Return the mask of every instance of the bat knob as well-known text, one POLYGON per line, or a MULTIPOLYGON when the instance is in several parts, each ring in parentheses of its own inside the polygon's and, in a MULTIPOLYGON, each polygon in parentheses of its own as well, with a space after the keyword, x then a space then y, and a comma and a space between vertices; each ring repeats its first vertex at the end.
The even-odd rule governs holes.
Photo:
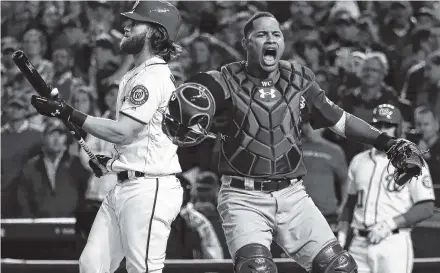
POLYGON ((59 93, 58 89, 56 88, 52 89, 52 90, 50 94, 52 98, 58 97, 59 93))

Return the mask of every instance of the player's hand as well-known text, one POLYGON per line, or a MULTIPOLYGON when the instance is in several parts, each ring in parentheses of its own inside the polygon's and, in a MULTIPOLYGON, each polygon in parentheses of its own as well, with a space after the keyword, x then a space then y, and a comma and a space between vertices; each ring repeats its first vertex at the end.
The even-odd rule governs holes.
POLYGON ((208 222, 209 222, 205 216, 199 212, 194 209, 194 205, 191 203, 189 203, 181 210, 180 215, 185 221, 189 227, 196 230, 201 228, 208 222))
POLYGON ((96 177, 98 177, 98 178, 108 173, 108 171, 104 172, 103 170, 107 170, 106 166, 108 161, 111 160, 111 157, 106 156, 102 155, 96 155, 96 157, 98 160, 100 164, 101 165, 98 165, 94 162, 91 160, 89 160, 89 165, 93 171, 96 177))
POLYGON ((337 238, 340 245, 344 248, 347 240, 347 236, 349 231, 349 223, 346 221, 340 221, 337 228, 338 230, 338 234, 337 238))
POLYGON ((54 100, 45 98, 40 96, 33 95, 31 98, 31 102, 32 106, 36 109, 39 114, 50 117, 55 117, 65 121, 68 121, 73 112, 73 107, 71 106, 62 99, 58 99, 54 100))
POLYGON ((393 231, 397 228, 395 221, 392 219, 388 219, 390 220, 383 221, 376 224, 370 228, 370 231, 368 235, 368 241, 372 244, 377 244, 381 242, 382 240, 391 235, 392 235, 393 231))

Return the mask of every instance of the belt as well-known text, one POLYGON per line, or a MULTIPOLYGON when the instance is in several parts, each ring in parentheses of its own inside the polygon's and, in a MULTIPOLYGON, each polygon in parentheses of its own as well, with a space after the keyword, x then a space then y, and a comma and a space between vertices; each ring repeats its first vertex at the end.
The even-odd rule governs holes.
MULTIPOLYGON (((129 172, 127 171, 121 171, 123 172, 118 172, 117 175, 117 180, 121 182, 129 179, 129 172)), ((145 176, 145 173, 140 172, 136 171, 134 173, 134 177, 141 177, 145 176)))
POLYGON ((242 178, 243 179, 237 178, 231 178, 231 181, 230 186, 234 187, 235 188, 251 190, 265 192, 272 192, 284 189, 291 185, 293 183, 299 181, 299 179, 289 179, 265 180, 256 180, 248 182, 247 182, 242 178))
MULTIPOLYGON (((370 231, 368 230, 356 230, 356 233, 355 234, 359 235, 358 236, 367 238, 369 234, 370 231)), ((391 232, 394 234, 395 234, 399 233, 399 229, 396 229, 391 232)))

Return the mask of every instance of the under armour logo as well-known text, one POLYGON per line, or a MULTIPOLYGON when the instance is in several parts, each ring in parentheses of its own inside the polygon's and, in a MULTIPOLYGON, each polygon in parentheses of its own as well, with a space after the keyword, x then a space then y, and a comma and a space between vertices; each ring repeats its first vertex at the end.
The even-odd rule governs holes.
POLYGON ((57 108, 56 111, 51 113, 51 115, 55 117, 56 116, 60 114, 60 112, 57 108))
POLYGON ((267 94, 268 95, 272 98, 272 99, 276 97, 275 93, 276 91, 275 89, 271 89, 268 91, 267 91, 264 89, 259 89, 260 97, 260 98, 265 99, 267 94))
POLYGON ((300 98, 300 110, 304 109, 305 105, 306 102, 304 97, 302 95, 300 98))

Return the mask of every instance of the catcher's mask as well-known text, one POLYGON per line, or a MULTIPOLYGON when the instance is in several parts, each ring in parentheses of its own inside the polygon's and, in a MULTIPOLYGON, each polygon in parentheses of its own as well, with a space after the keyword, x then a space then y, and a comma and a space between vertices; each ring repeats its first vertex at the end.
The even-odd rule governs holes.
POLYGON ((391 124, 397 126, 396 133, 396 137, 400 137, 402 133, 402 124, 403 118, 401 113, 399 109, 396 107, 392 105, 388 104, 382 104, 378 106, 373 110, 373 115, 371 123, 373 125, 380 123, 384 123, 391 124))
POLYGON ((188 147, 198 145, 208 137, 215 138, 214 134, 208 132, 212 124, 215 111, 215 101, 212 95, 204 85, 192 82, 188 82, 179 86, 173 93, 168 104, 168 113, 163 113, 164 116, 162 124, 164 133, 179 147, 188 147))

